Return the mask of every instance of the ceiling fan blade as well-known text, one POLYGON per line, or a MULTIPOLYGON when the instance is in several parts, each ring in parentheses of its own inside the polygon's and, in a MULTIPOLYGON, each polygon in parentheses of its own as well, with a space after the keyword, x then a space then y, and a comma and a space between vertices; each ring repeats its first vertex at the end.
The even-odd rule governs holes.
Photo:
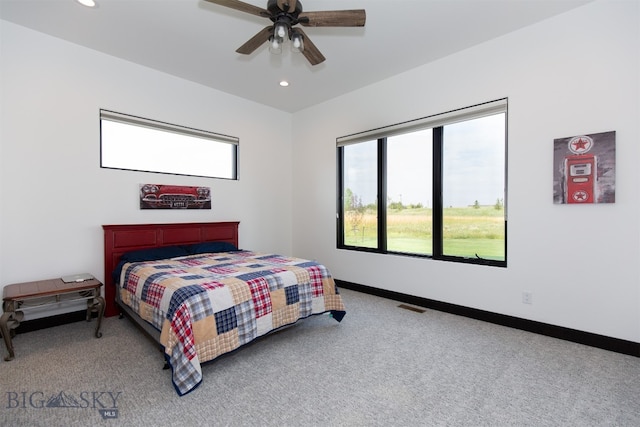
POLYGON ((312 65, 316 65, 322 62, 326 59, 323 55, 318 49, 311 41, 304 31, 300 28, 296 28, 296 31, 302 34, 304 38, 304 48, 302 53, 305 57, 310 63, 312 65))
POLYGON ((259 47, 270 38, 273 33, 273 26, 267 26, 250 39, 244 44, 236 50, 237 53, 244 54, 248 55, 255 51, 259 47))
POLYGON ((237 0, 205 0, 205 1, 244 12, 263 17, 269 17, 270 13, 265 9, 237 0))
POLYGON ((313 12, 301 12, 298 18, 301 25, 308 27, 361 27, 365 25, 366 17, 365 10, 361 9, 356 10, 321 11, 313 12))
POLYGON ((295 10, 297 2, 297 0, 277 0, 277 4, 280 10, 285 11, 283 12, 293 13, 295 10))

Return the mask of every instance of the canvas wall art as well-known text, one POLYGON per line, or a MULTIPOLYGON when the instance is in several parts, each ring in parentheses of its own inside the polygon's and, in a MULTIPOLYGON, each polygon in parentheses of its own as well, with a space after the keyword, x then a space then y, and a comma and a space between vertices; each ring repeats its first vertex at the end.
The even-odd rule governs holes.
POLYGON ((582 204, 615 203, 615 131, 605 132, 554 139, 554 157, 553 198, 555 204, 582 204))
POLYGON ((174 185, 152 184, 140 184, 140 209, 211 209, 211 192, 209 187, 182 186, 174 185))

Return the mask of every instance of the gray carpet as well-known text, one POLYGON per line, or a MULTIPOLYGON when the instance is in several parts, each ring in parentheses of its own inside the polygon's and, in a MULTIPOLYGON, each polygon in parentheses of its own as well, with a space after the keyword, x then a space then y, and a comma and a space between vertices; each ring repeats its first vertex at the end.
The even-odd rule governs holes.
POLYGON ((347 315, 341 324, 326 316, 315 316, 203 367, 204 381, 198 389, 180 398, 174 390, 160 352, 128 319, 105 318, 102 339, 93 338, 93 323, 80 322, 17 335, 14 340, 16 359, 10 362, 0 361, 0 425, 5 426, 149 426, 153 425, 272 426, 591 426, 640 426, 640 358, 632 357, 435 311, 419 313, 399 308, 397 302, 343 289, 347 315))

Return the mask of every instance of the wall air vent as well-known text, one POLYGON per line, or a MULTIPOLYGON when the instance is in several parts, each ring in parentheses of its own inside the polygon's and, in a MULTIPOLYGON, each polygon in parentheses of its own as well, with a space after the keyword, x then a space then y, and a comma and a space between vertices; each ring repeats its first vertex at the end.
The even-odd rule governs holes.
POLYGON ((427 310, 419 307, 410 306, 405 304, 401 304, 397 307, 411 311, 413 311, 419 313, 423 313, 427 310))

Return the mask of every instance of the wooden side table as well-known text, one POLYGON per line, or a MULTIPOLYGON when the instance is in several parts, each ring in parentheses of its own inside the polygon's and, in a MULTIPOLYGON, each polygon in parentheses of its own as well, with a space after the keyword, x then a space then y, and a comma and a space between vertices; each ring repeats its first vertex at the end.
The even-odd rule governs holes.
POLYGON ((100 329, 105 307, 105 300, 100 295, 101 282, 94 278, 82 281, 65 283, 61 278, 6 285, 3 291, 3 308, 4 312, 0 318, 0 330, 9 354, 4 360, 9 361, 13 359, 15 355, 12 341, 15 331, 24 317, 24 311, 31 309, 61 302, 87 300, 87 321, 91 320, 92 313, 98 313, 95 337, 99 339, 102 335, 100 329))

